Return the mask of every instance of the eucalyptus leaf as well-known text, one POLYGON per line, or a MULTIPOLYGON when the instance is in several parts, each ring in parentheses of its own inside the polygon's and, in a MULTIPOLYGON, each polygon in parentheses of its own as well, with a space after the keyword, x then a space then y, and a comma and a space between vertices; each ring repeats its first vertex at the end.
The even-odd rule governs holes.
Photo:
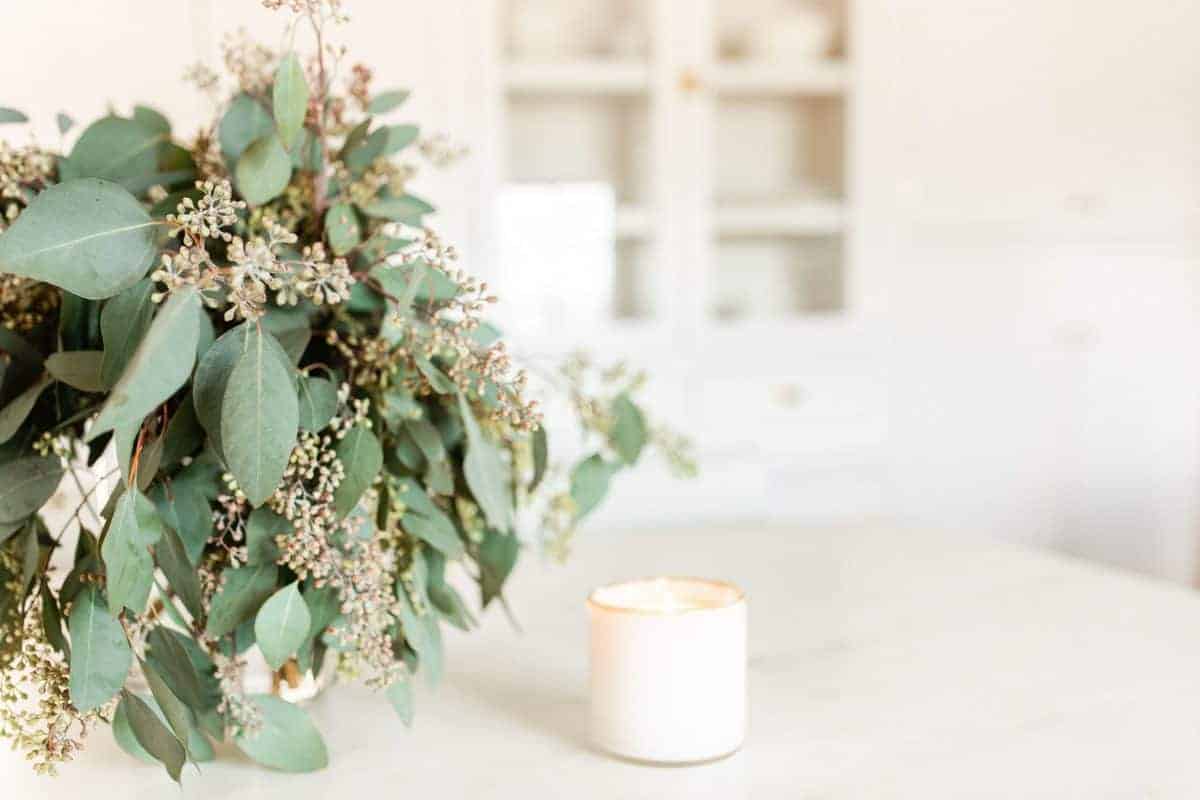
POLYGON ((632 465, 636 463, 643 449, 647 443, 649 434, 644 416, 641 411, 632 401, 627 394, 623 393, 616 397, 613 403, 614 424, 610 435, 614 449, 626 465, 632 465))
POLYGON ((389 90, 375 95, 369 103, 368 110, 371 114, 383 114, 391 111, 397 108, 405 102, 411 93, 407 90, 389 90))
POLYGON ((73 179, 86 178, 99 178, 121 184, 130 191, 144 191, 148 186, 147 179, 157 173, 160 147, 169 141, 169 134, 138 120, 109 116, 92 123, 81 134, 62 168, 66 176, 73 179))
POLYGON ((520 549, 520 542, 514 535, 500 533, 493 530, 488 530, 479 546, 477 557, 480 569, 480 583, 482 605, 486 607, 492 600, 501 595, 503 586, 515 565, 520 549))
POLYGON ((134 197, 117 184, 92 177, 57 184, 41 192, 0 238, 0 271, 32 278, 58 286, 83 298, 98 299, 109 297, 131 286, 141 279, 153 261, 157 251, 155 230, 159 223, 154 222, 134 197))
POLYGON ((528 488, 528 492, 534 492, 545 476, 548 465, 548 445, 547 436, 544 426, 540 426, 532 432, 531 445, 533 460, 533 473, 528 488))
POLYGON ((135 695, 124 691, 117 711, 123 716, 139 745, 158 762, 162 763, 172 779, 179 783, 183 766, 188 758, 185 747, 176 736, 151 708, 147 703, 135 695))
POLYGON ((254 761, 264 766, 286 772, 307 772, 322 769, 328 765, 328 754, 323 740, 307 714, 302 708, 270 695, 253 695, 250 699, 261 711, 263 725, 258 731, 238 736, 235 741, 239 749, 254 761))
POLYGON ((90 711, 106 703, 114 697, 124 684, 133 659, 133 654, 123 628, 110 612, 97 586, 87 586, 75 599, 68 621, 71 638, 71 654, 69 676, 70 700, 79 712, 90 711))
POLYGON ((293 582, 278 591, 263 604, 255 619, 255 634, 257 643, 271 669, 279 669, 301 646, 307 638, 311 622, 309 610, 298 588, 298 582, 293 582))
POLYGON ((339 203, 330 207, 325 216, 325 231, 331 247, 335 255, 343 255, 361 242, 361 230, 357 216, 353 206, 345 203, 339 203))
POLYGON ((145 661, 140 661, 140 666, 155 701, 175 736, 183 744, 190 740, 195 726, 194 715, 187 706, 175 693, 155 668, 145 661))
POLYGON ((291 373, 279 363, 277 355, 271 352, 271 345, 278 346, 270 333, 253 328, 247 333, 246 348, 235 363, 221 402, 221 438, 225 459, 241 490, 254 507, 262 505, 275 490, 281 480, 296 441, 299 424, 298 398, 291 382, 291 373))
POLYGON ((401 677, 386 688, 386 695, 391 705, 406 727, 411 727, 414 717, 414 704, 412 686, 407 677, 401 677))
POLYGON ((381 197, 360 206, 362 212, 371 217, 381 218, 416 226, 421 225, 424 216, 435 211, 434 207, 425 201, 412 195, 405 194, 398 196, 381 197))
POLYGON ((231 102, 218 127, 218 136, 221 149, 229 163, 235 163, 253 142, 272 133, 275 126, 272 117, 258 102, 245 93, 236 96, 231 102))
POLYGON ((187 394, 169 419, 163 438, 162 466, 168 468, 178 463, 184 458, 193 454, 203 444, 204 432, 197 419, 192 395, 187 394))
POLYGON ((211 637, 220 637, 232 632, 242 623, 252 618, 262 604, 274 592, 278 568, 273 564, 259 564, 257 565, 227 569, 224 573, 224 581, 212 601, 205 631, 211 637))
POLYGON ((69 660, 70 656, 70 647, 63 631, 63 622, 58 602, 47 584, 43 582, 40 593, 42 602, 41 619, 48 643, 69 660))
POLYGON ((105 387, 111 387, 119 380, 153 321, 156 306, 151 299, 154 288, 153 283, 147 278, 140 281, 106 302, 100 314, 100 324, 104 345, 104 355, 101 374, 105 387))
POLYGON ((575 520, 581 519, 593 511, 606 496, 612 476, 618 471, 619 467, 606 461, 597 453, 576 465, 570 477, 570 495, 575 504, 575 520))
POLYGON ((182 641, 188 637, 159 624, 147 636, 147 660, 179 699, 191 709, 204 709, 210 706, 210 701, 195 665, 192 661, 182 641))
POLYGON ((301 376, 298 386, 299 425, 302 429, 313 432, 320 431, 328 425, 336 411, 337 401, 337 386, 330 380, 315 376, 301 376))
POLYGON ((44 374, 31 386, 25 390, 0 410, 0 445, 13 437, 22 424, 29 415, 43 391, 52 383, 52 377, 48 374, 44 374))
POLYGON ((512 525, 512 498, 509 488, 508 473, 495 444, 484 435, 466 398, 459 394, 459 407, 467 438, 466 453, 463 463, 463 473, 471 492, 491 526, 502 531, 508 531, 512 525))
POLYGON ((345 436, 338 444, 335 452, 344 469, 345 474, 334 495, 335 508, 340 516, 345 516, 352 511, 366 490, 371 486, 382 467, 383 459, 382 450, 376 437, 363 425, 359 424, 350 429, 345 436))
POLYGON ((273 109, 280 140, 287 150, 291 150, 297 140, 302 129, 309 102, 309 90, 301 64, 295 53, 289 52, 280 61, 275 74, 273 89, 273 109))
POLYGON ((263 563, 275 563, 280 555, 276 541, 277 537, 291 533, 293 529, 291 522, 266 506, 253 510, 247 519, 245 529, 247 564, 252 565, 263 563))
POLYGON ((28 121, 28 117, 21 112, 11 108, 4 107, 0 107, 0 124, 23 123, 28 121))
POLYGON ((133 120, 144 128, 168 137, 171 132, 171 126, 169 121, 162 113, 155 109, 144 105, 135 105, 133 112, 133 120))
POLYGON ((253 142, 238 159, 235 172, 237 186, 244 199, 252 205, 262 205, 279 196, 287 187, 290 181, 292 168, 291 159, 277 134, 272 133, 253 142))
POLYGON ((56 379, 67 385, 84 392, 95 393, 104 391, 106 385, 102 378, 103 351, 66 351, 50 354, 45 363, 47 371, 56 379))
POLYGON ((26 456, 0 465, 0 522, 11 522, 26 518, 38 510, 53 494, 61 481, 64 471, 57 456, 26 456))
POLYGON ((138 423, 172 395, 185 383, 192 372, 199 334, 197 322, 200 300, 197 291, 189 288, 173 294, 162 306, 88 434, 89 441, 103 432, 138 423))
POLYGON ((164 533, 162 523, 152 503, 136 489, 127 489, 118 500, 101 546, 101 552, 107 575, 108 603, 114 616, 119 615, 123 606, 140 615, 144 610, 153 584, 154 564, 149 548, 158 542, 164 533))
POLYGON ((65 134, 74 126, 75 122, 73 118, 67 114, 62 112, 56 113, 56 124, 60 134, 65 134))
POLYGON ((163 537, 154 549, 155 560, 166 578, 169 586, 179 598, 193 619, 199 619, 202 614, 202 595, 198 577, 188 555, 182 540, 174 528, 164 526, 163 537))

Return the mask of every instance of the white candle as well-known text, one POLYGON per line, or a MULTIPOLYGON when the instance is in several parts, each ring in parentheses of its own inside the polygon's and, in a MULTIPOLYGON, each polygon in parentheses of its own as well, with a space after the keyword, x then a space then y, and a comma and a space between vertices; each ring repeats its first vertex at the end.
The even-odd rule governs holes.
POLYGON ((591 729, 593 742, 605 751, 627 758, 662 763, 700 762, 728 755, 740 749, 746 729, 746 601, 740 589, 729 584, 702 579, 669 577, 641 580, 607 586, 594 591, 587 602, 591 620, 590 661, 591 729))

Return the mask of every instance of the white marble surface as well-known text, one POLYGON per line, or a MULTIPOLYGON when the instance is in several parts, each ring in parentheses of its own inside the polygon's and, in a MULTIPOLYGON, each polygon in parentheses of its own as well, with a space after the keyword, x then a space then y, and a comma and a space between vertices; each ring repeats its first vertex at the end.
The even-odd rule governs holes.
MULTIPOLYGON (((972 540, 883 527, 851 530, 774 529, 586 536, 567 567, 525 563, 510 598, 525 630, 515 634, 497 609, 473 636, 450 636, 447 677, 438 691, 420 691, 415 729, 408 731, 361 688, 339 687, 312 706, 329 744, 332 764, 322 773, 298 777, 267 772, 232 754, 185 776, 182 798, 221 798, 572 798, 1186 798, 1200 797, 1200 599, 1186 590, 1064 559, 972 540), (583 603, 588 587, 620 578, 663 573, 703 574, 735 581, 746 589, 750 606, 750 736, 743 750, 729 759, 697 767, 653 767, 621 762, 591 751, 586 742, 586 620, 583 603)), ((34 778, 15 755, 0 753, 0 798, 124 800, 180 796, 159 769, 137 764, 120 753, 102 729, 82 756, 55 780, 34 778)))

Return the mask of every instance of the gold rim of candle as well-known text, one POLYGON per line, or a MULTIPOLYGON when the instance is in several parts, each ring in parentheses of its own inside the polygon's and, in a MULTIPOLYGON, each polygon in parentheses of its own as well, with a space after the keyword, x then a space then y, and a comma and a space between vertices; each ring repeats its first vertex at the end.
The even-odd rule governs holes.
POLYGON ((723 610, 733 607, 745 601, 745 593, 738 585, 726 581, 688 576, 652 576, 617 581, 597 587, 587 596, 586 605, 590 608, 612 612, 656 616, 665 616, 692 613, 699 613, 723 610), (649 583, 661 580, 697 583, 715 587, 734 590, 735 596, 730 602, 710 607, 696 608, 683 608, 671 610, 656 610, 618 606, 602 602, 596 599, 597 594, 609 589, 629 584, 649 583))

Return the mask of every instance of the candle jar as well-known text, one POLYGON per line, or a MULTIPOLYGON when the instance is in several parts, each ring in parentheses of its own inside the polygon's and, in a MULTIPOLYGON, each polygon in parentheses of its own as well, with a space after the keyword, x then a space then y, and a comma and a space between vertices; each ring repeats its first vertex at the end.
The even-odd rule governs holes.
POLYGON ((705 761, 736 753, 745 738, 746 720, 746 601, 741 590, 730 584, 702 579, 669 577, 632 581, 599 588, 587 599, 591 625, 590 652, 591 735, 594 745, 617 756, 648 762, 676 764, 705 761))

